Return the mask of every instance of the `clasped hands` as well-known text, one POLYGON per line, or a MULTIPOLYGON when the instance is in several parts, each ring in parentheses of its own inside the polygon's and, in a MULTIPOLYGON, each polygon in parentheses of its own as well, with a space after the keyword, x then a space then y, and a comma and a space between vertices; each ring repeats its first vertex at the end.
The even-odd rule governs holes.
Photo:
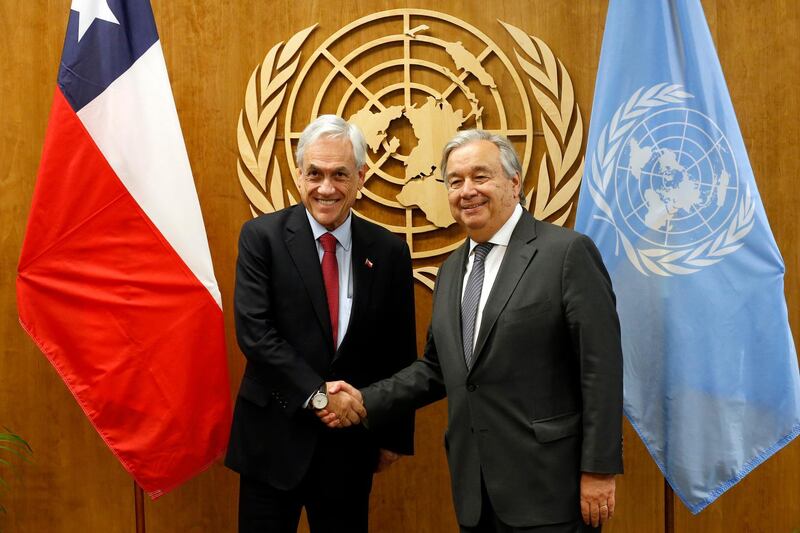
POLYGON ((328 403, 327 407, 316 412, 316 414, 323 423, 330 428, 346 427, 359 424, 367 415, 366 410, 363 404, 363 399, 360 391, 344 381, 326 382, 327 388, 328 403))

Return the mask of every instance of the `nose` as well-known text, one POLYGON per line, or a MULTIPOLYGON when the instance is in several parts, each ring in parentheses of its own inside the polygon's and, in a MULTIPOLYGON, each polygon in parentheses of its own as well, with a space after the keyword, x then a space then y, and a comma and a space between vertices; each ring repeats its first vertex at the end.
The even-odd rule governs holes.
POLYGON ((461 197, 470 197, 475 195, 476 191, 475 187, 471 179, 465 179, 460 190, 461 197))
POLYGON ((335 189, 333 185, 331 177, 325 176, 319 186, 318 191, 322 194, 331 194, 335 192, 335 189))

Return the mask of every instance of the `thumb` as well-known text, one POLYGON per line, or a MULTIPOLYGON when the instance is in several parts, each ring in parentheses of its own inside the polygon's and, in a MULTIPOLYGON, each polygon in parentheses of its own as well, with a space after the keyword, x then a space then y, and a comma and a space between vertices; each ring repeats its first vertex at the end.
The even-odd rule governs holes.
POLYGON ((336 381, 332 382, 327 382, 327 394, 335 394, 343 390, 346 383, 342 381, 336 381))

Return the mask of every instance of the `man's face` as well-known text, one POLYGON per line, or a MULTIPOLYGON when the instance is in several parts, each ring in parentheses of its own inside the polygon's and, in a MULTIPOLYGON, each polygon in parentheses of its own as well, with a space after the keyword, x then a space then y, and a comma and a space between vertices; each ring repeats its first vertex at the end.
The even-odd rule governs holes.
POLYGON ((499 149, 492 142, 482 140, 469 143, 450 152, 447 162, 448 199, 453 218, 465 228, 470 238, 477 242, 484 242, 493 236, 508 219, 519 201, 520 177, 516 174, 511 180, 506 176, 501 165, 499 149))
POLYGON ((307 147, 303 156, 302 167, 297 169, 297 185, 304 205, 316 221, 329 230, 333 230, 345 221, 356 198, 357 191, 364 185, 365 170, 356 168, 351 142, 347 139, 322 137, 307 147))

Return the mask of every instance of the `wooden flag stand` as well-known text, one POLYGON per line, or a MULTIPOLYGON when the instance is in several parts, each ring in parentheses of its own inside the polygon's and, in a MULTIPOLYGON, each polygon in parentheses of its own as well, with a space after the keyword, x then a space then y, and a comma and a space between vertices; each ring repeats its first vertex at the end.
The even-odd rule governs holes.
POLYGON ((664 480, 664 498, 665 506, 664 511, 665 523, 664 521, 665 529, 665 533, 674 533, 674 492, 665 477, 664 480))
POLYGON ((144 493, 142 488, 134 481, 135 509, 135 529, 136 533, 145 533, 146 531, 145 525, 144 504, 144 493))

